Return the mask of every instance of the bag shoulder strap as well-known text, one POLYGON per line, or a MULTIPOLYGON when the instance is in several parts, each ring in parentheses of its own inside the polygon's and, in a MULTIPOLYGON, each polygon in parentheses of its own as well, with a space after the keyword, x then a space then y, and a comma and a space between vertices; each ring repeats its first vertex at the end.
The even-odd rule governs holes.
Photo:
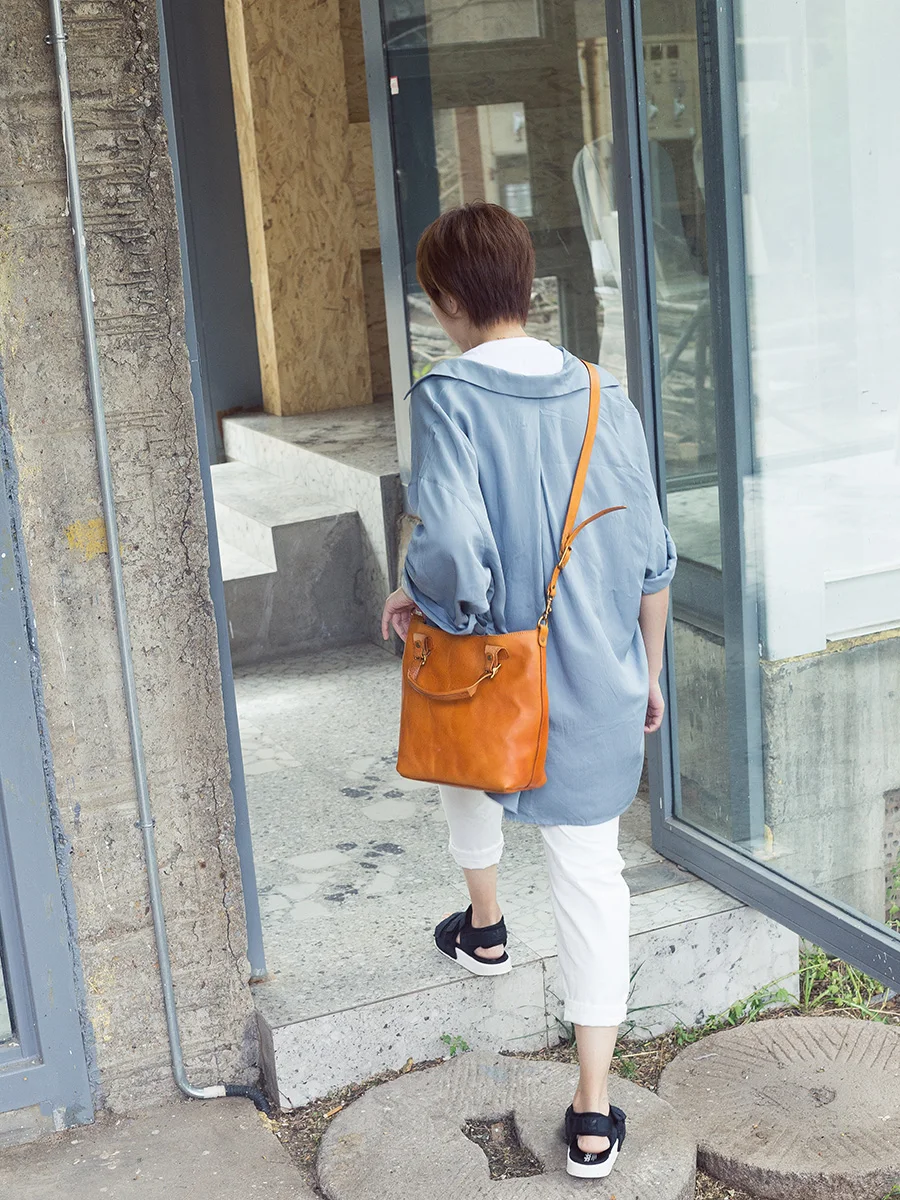
POLYGON ((598 369, 592 364, 584 362, 590 381, 589 413, 583 443, 578 462, 561 538, 559 557, 547 587, 545 608, 539 621, 539 627, 542 631, 542 642, 546 641, 547 626, 560 575, 568 562, 574 540, 587 525, 609 513, 625 509, 624 505, 612 506, 594 514, 576 526, 575 522, 582 497, 595 439, 601 400, 601 387, 598 369))

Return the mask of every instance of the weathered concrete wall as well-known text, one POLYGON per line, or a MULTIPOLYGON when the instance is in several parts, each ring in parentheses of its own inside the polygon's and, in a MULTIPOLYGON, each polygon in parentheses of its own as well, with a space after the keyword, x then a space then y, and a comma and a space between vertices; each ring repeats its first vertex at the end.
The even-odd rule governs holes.
MULTIPOLYGON (((882 921, 886 914, 886 891, 898 892, 895 873, 900 835, 900 633, 895 631, 832 643, 827 650, 793 659, 762 663, 765 799, 769 841, 766 855, 779 870, 831 898, 851 905, 882 921)), ((727 719, 723 641, 676 620, 675 639, 680 757, 685 818, 704 828, 728 837, 727 719)))
MULTIPOLYGON (((66 5, 76 122, 126 587, 163 885, 189 1076, 198 1083, 253 1077, 254 1023, 249 987, 214 622, 208 587, 207 543, 183 323, 183 302, 172 182, 158 92, 158 54, 154 5, 146 0, 93 0, 66 5)), ((88 1016, 95 1035, 102 1101, 119 1111, 173 1092, 136 810, 79 320, 52 54, 43 41, 49 22, 40 0, 0 0, 0 346, 15 449, 21 476, 20 495, 55 772, 74 890, 88 1016)))
POLYGON ((882 921, 885 917, 885 855, 894 839, 892 799, 900 785, 900 630, 832 643, 826 651, 763 665, 764 722, 767 820, 773 832, 778 866, 793 877, 882 921))

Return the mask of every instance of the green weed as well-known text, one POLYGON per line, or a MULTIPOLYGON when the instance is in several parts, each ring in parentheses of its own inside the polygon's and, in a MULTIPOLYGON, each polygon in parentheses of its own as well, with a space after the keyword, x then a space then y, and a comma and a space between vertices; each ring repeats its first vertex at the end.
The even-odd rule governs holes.
POLYGON ((829 956, 826 951, 814 946, 805 946, 801 954, 799 978, 799 1007, 802 1012, 814 1012, 821 1009, 836 1011, 851 1009, 873 1020, 885 1019, 874 1006, 884 993, 884 985, 855 968, 829 956))
POLYGON ((637 1074, 637 1068, 633 1061, 624 1055, 621 1049, 617 1047, 614 1053, 614 1057, 618 1063, 617 1069, 619 1076, 629 1080, 634 1079, 637 1074))
POLYGON ((441 1035, 440 1040, 448 1046, 451 1058, 459 1052, 465 1052, 469 1050, 469 1046, 465 1039, 458 1035, 451 1035, 446 1033, 441 1035))
POLYGON ((752 993, 750 996, 736 1002, 725 1012, 711 1016, 700 1026, 688 1027, 680 1023, 676 1024, 673 1032, 676 1045, 682 1047, 693 1043, 709 1034, 754 1021, 768 1008, 775 1005, 788 1005, 795 1001, 795 997, 784 988, 777 986, 780 981, 776 981, 752 993))

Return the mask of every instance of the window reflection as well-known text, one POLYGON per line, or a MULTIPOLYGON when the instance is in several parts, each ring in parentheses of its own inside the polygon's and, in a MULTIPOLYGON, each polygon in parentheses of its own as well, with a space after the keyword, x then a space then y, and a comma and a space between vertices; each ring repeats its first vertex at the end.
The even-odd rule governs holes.
POLYGON ((502 205, 525 220, 533 216, 525 107, 522 102, 434 110, 435 151, 440 191, 440 211, 477 199, 502 205))
POLYGON ((429 41, 432 45, 483 43, 539 37, 540 33, 540 13, 537 0, 427 0, 426 6, 429 41))
POLYGON ((596 218, 590 214, 595 188, 579 190, 591 164, 581 165, 585 147, 611 133, 604 7, 557 2, 542 10, 528 0, 488 0, 463 6, 430 0, 417 9, 417 0, 389 0, 386 6, 394 133, 413 372, 417 377, 434 362, 455 352, 435 323, 414 277, 415 246, 422 229, 441 212, 454 205, 482 198, 503 205, 528 223, 536 248, 536 281, 528 331, 600 362, 626 383, 616 219, 600 206, 596 218))

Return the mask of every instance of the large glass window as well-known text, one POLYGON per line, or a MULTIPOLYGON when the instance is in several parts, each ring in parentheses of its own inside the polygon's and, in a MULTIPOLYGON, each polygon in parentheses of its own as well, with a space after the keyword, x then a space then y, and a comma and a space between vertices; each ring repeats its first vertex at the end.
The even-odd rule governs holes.
MULTIPOLYGON (((900 145, 892 121, 893 51, 900 42, 900 8, 887 0, 805 0, 786 7, 777 0, 735 0, 738 118, 751 394, 733 396, 737 435, 751 449, 730 504, 741 524, 722 522, 719 550, 742 528, 745 600, 759 634, 743 640, 743 659, 719 632, 676 619, 675 647, 682 816, 685 821, 737 844, 825 898, 881 922, 893 922, 900 905, 900 399, 894 342, 900 322, 900 239, 895 213, 900 186, 900 145), (760 773, 750 791, 740 792, 729 757, 737 735, 730 698, 757 690, 758 738, 748 737, 747 754, 759 753, 760 773), (736 835, 735 811, 742 807, 762 815, 745 838, 736 835)), ((715 488, 682 488, 672 451, 682 433, 677 409, 663 387, 670 520, 683 546, 695 547, 686 520, 703 539, 712 533, 715 488)), ((690 467, 701 473, 717 460, 711 436, 690 467)), ((695 375, 691 413, 703 412, 705 382, 695 375)))

